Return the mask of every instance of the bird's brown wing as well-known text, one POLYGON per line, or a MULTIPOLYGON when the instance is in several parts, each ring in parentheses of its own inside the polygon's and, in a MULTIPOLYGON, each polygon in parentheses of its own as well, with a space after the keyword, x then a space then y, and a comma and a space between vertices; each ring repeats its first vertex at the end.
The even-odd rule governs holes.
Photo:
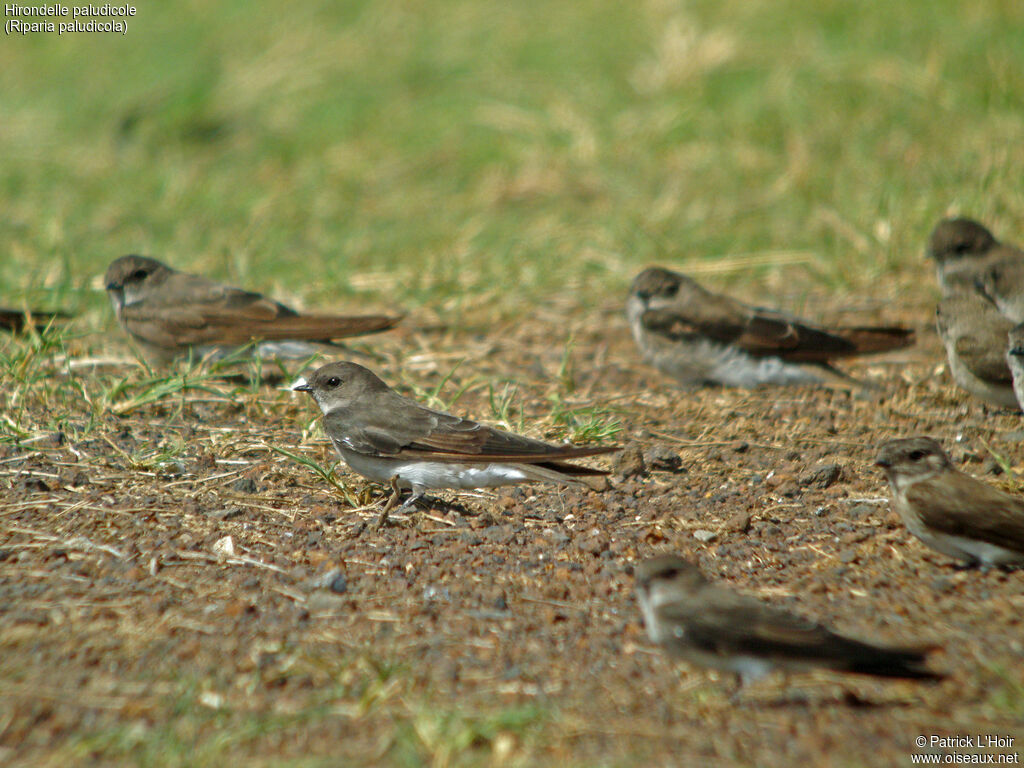
POLYGON ((172 276, 160 292, 140 303, 124 307, 121 312, 122 321, 130 332, 149 343, 168 349, 215 344, 241 345, 256 341, 297 340, 326 342, 331 340, 384 330, 393 327, 402 318, 379 315, 355 316, 301 315, 290 308, 263 295, 231 287, 194 275, 179 273, 172 276))
POLYGON ((837 637, 822 626, 792 614, 765 605, 754 599, 722 587, 712 586, 701 590, 698 599, 665 605, 659 609, 660 616, 671 624, 677 622, 684 628, 686 640, 704 652, 725 656, 747 654, 768 657, 805 657, 821 652, 820 648, 837 637))
POLYGON ((756 357, 774 356, 790 362, 826 362, 835 358, 900 348, 913 342, 913 332, 902 328, 882 327, 850 328, 829 332, 803 323, 783 313, 738 305, 730 301, 713 305, 702 305, 695 310, 674 308, 649 310, 641 317, 645 327, 670 339, 694 341, 703 338, 734 346, 756 357))
POLYGON ((282 315, 267 319, 255 319, 250 316, 263 310, 252 307, 243 312, 204 311, 199 315, 200 325, 196 326, 188 344, 244 344, 253 341, 295 340, 308 341, 327 341, 386 330, 395 326, 402 318, 382 315, 350 316, 307 315, 282 315))
POLYGON ((1007 337, 1005 333, 1000 341, 1001 346, 996 346, 991 339, 980 339, 977 334, 961 336, 955 340, 955 350, 964 366, 980 379, 995 384, 1002 382, 1005 386, 1012 386, 1013 378, 1004 354, 1007 346, 1007 337))
POLYGON ((698 650, 724 658, 749 656, 783 664, 815 664, 835 669, 882 676, 916 678, 935 678, 939 676, 923 668, 927 648, 888 648, 876 646, 839 635, 816 623, 764 604, 752 598, 718 586, 711 586, 701 591, 699 600, 687 605, 666 605, 658 611, 668 622, 677 621, 684 627, 685 640, 698 650))
POLYGON ((559 446, 506 432, 469 420, 427 409, 393 392, 381 393, 376 408, 337 408, 325 415, 325 428, 331 437, 351 449, 367 455, 428 461, 448 461, 550 463, 554 467, 557 460, 613 452, 616 447, 593 447, 559 446))
POLYGON ((1001 314, 990 298, 980 293, 967 291, 953 294, 943 299, 936 308, 936 323, 945 344, 950 344, 963 365, 973 374, 984 381, 995 383, 1001 382, 1007 386, 1012 385, 1012 375, 1004 354, 1008 346, 1008 334, 1014 324, 1001 314))
POLYGON ((998 312, 997 308, 981 295, 964 294, 947 298, 940 302, 936 312, 936 322, 964 366, 977 377, 988 382, 1002 382, 1008 386, 1012 385, 1012 375, 1004 354, 1008 346, 1008 334, 1014 325, 998 312), (962 316, 966 318, 974 317, 974 323, 957 322, 957 318, 962 316))
POLYGON ((708 339, 724 344, 736 345, 753 354, 777 354, 781 351, 794 348, 799 342, 798 326, 787 317, 765 311, 760 313, 745 305, 726 296, 709 292, 695 285, 686 284, 677 297, 665 306, 652 305, 640 318, 647 330, 677 341, 693 341, 708 339))
POLYGON ((932 530, 951 535, 976 539, 1024 553, 1024 502, 988 485, 960 473, 953 475, 946 473, 941 483, 923 481, 912 484, 906 491, 907 504, 915 510, 925 526, 932 530))

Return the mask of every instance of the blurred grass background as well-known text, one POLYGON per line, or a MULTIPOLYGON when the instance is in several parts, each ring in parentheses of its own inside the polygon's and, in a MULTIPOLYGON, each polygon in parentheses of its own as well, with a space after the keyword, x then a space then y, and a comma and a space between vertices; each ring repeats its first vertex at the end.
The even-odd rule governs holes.
POLYGON ((98 278, 113 257, 137 251, 310 306, 390 303, 430 307, 480 327, 567 292, 584 306, 619 297, 636 271, 649 263, 717 262, 733 267, 714 284, 755 286, 894 293, 921 285, 924 240, 937 219, 951 211, 979 217, 1006 239, 1024 240, 1024 5, 1013 0, 973 3, 913 0, 894 4, 750 0, 519 2, 381 0, 299 4, 250 0, 210 4, 195 1, 141 5, 126 34, 8 36, 0 47, 1 162, 0 303, 58 305, 89 313, 86 325, 113 327, 98 278))

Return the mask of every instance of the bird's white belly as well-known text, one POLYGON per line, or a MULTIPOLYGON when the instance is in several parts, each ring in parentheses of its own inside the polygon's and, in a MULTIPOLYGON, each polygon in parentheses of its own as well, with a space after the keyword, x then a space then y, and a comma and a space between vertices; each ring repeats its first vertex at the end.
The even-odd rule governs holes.
POLYGON ((992 543, 936 531, 926 526, 922 520, 906 501, 906 493, 914 483, 898 477, 893 487, 893 506, 911 534, 933 549, 955 559, 979 563, 983 565, 1007 565, 1024 563, 1024 554, 992 543))
POLYGON ((737 348, 706 339, 688 340, 668 340, 646 330, 639 322, 633 324, 634 335, 646 359, 658 369, 688 386, 705 386, 709 383, 742 388, 752 388, 762 385, 786 385, 820 383, 822 379, 801 365, 785 362, 777 357, 756 358, 737 348))
POLYGON ((726 661, 723 666, 730 671, 741 676, 744 684, 756 681, 771 673, 775 666, 770 660, 751 656, 736 656, 726 661))
POLYGON ((987 566, 1008 565, 1024 563, 1024 554, 991 543, 963 537, 930 532, 919 536, 922 540, 937 550, 955 558, 970 561, 974 561, 987 566))
MULTIPOLYGON (((309 342, 294 340, 281 340, 261 342, 248 349, 244 359, 259 357, 267 359, 300 359, 309 357, 324 349, 324 346, 309 342)), ((216 361, 233 355, 246 348, 241 345, 205 345, 194 348, 194 356, 200 358, 207 358, 216 361)))
MULTIPOLYGON (((752 388, 763 384, 778 385, 821 382, 820 377, 814 375, 800 365, 785 362, 777 357, 756 358, 733 347, 719 347, 719 357, 712 367, 711 378, 729 386, 752 388)), ((711 343, 703 342, 710 347, 711 343)))
POLYGON ((389 482, 392 477, 397 476, 399 487, 409 489, 467 489, 502 486, 526 481, 530 479, 523 469, 513 464, 451 464, 442 462, 410 461, 367 456, 339 447, 339 453, 352 470, 372 480, 384 483, 389 482))

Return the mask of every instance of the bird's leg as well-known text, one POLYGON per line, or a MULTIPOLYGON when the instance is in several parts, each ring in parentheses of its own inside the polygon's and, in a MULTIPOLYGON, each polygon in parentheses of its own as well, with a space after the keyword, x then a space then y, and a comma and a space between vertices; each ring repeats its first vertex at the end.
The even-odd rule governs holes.
POLYGON ((401 506, 401 508, 412 507, 414 506, 416 502, 424 496, 424 489, 422 486, 418 487, 413 485, 410 495, 401 506))
MULTIPOLYGON (((775 698, 785 704, 791 703, 795 704, 799 703, 799 698, 793 698, 794 689, 790 685, 791 678, 789 669, 781 668, 781 678, 780 687, 775 698)), ((809 700, 808 694, 804 693, 803 696, 805 702, 809 700)), ((795 692, 800 696, 800 691, 795 692)))
POLYGON ((986 566, 979 560, 973 558, 969 560, 955 562, 952 567, 954 571, 969 571, 978 570, 983 574, 987 573, 987 570, 992 566, 986 566))
POLYGON ((398 485, 398 474, 391 476, 389 483, 393 492, 383 508, 378 518, 376 525, 378 529, 385 527, 388 522, 388 516, 392 509, 396 506, 401 494, 398 485))
POLYGON ((730 705, 739 706, 742 702, 742 695, 747 681, 745 676, 742 674, 737 674, 735 677, 735 687, 729 698, 730 705))

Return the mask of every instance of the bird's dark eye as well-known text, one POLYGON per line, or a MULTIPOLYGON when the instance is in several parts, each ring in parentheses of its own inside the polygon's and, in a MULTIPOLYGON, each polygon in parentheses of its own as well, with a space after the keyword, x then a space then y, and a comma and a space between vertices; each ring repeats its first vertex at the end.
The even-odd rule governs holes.
POLYGON ((651 289, 645 289, 638 291, 638 295, 642 300, 647 301, 656 296, 667 298, 675 296, 678 290, 678 285, 664 285, 651 289))
POLYGON ((332 387, 338 387, 341 383, 341 379, 338 377, 331 377, 326 382, 327 386, 332 387))
POLYGON ((908 458, 912 461, 919 461, 924 458, 928 454, 923 450, 919 449, 915 449, 908 454, 908 458))
POLYGON ((137 269, 130 275, 129 279, 133 281, 139 281, 143 280, 148 276, 148 272, 144 269, 137 269))

